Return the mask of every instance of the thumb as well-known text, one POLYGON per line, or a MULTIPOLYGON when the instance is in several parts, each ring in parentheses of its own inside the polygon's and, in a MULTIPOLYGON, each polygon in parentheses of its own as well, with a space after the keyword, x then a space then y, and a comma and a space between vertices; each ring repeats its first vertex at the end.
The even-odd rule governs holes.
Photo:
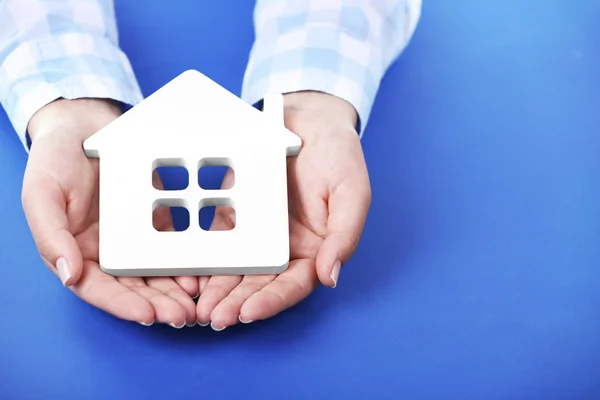
POLYGON ((36 245, 41 256, 45 262, 60 279, 65 286, 70 286, 78 282, 82 272, 82 255, 77 242, 68 229, 68 221, 66 211, 66 200, 60 185, 52 178, 44 173, 34 172, 24 178, 22 201, 25 214, 36 245))
POLYGON ((371 200, 371 193, 368 178, 355 177, 349 179, 338 186, 331 192, 328 202, 329 213, 326 238, 321 246, 316 259, 316 266, 319 279, 325 286, 336 287, 341 266, 351 258, 357 247, 363 230, 371 200))

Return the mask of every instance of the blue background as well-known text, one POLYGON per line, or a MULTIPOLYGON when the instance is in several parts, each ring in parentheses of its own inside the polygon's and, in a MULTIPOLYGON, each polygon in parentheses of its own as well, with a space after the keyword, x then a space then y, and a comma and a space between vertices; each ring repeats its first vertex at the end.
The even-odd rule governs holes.
MULTIPOLYGON (((401 399, 600 399, 600 220, 600 3, 594 0, 559 1, 539 0, 425 0, 422 19, 414 40, 384 80, 363 142, 375 196, 359 251, 342 271, 337 289, 319 289, 303 303, 273 319, 219 332, 199 327, 178 330, 160 326, 149 328, 118 320, 85 304, 61 286, 40 261, 20 207, 20 188, 26 157, 5 116, 0 117, 0 222, 0 327, 0 399, 66 398, 81 399, 138 398, 356 398, 401 399)), ((123 49, 129 54, 146 96, 186 69, 195 67, 238 95, 252 39, 252 1, 181 1, 175 3, 116 1, 123 49)))

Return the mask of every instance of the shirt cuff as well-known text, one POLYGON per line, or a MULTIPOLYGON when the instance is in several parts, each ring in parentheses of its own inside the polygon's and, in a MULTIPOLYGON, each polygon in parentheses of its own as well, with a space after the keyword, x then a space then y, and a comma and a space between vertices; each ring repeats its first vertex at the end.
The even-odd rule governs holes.
POLYGON ((11 52, 0 67, 0 101, 24 146, 28 150, 27 135, 27 127, 31 118, 40 108, 59 98, 71 99, 82 98, 102 98, 114 100, 126 105, 133 106, 141 101, 143 97, 129 61, 123 52, 106 38, 80 33, 68 33, 60 35, 22 43, 11 52))
POLYGON ((348 101, 356 109, 358 116, 357 130, 361 137, 368 122, 371 110, 383 73, 381 50, 369 43, 346 33, 337 27, 316 26, 308 29, 298 29, 264 40, 257 40, 252 48, 242 87, 242 98, 250 104, 259 104, 267 92, 288 93, 308 90, 324 92, 348 101))

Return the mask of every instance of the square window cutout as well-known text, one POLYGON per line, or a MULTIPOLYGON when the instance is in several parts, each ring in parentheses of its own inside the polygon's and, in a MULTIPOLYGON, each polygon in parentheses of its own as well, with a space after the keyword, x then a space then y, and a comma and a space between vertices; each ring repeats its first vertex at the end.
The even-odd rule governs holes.
POLYGON ((173 232, 171 231, 181 232, 186 231, 190 226, 190 215, 189 211, 185 206, 184 201, 179 199, 161 199, 155 201, 152 208, 152 223, 155 230, 161 232, 173 232))
POLYGON ((176 158, 163 158, 155 160, 152 166, 152 183, 154 188, 158 190, 163 190, 174 191, 187 189, 190 179, 188 170, 185 165, 184 160, 176 158), (158 176, 154 173, 158 171, 158 176), (155 178, 160 177, 160 180, 155 178))
POLYGON ((228 158, 224 158, 203 158, 198 164, 198 185, 205 190, 222 190, 231 189, 235 183, 235 174, 231 162, 228 158))
POLYGON ((236 215, 233 203, 231 199, 223 198, 216 198, 211 199, 204 199, 199 204, 199 219, 198 221, 202 230, 207 231, 229 231, 234 229, 236 224, 236 215), (215 216, 220 217, 215 220, 215 216))

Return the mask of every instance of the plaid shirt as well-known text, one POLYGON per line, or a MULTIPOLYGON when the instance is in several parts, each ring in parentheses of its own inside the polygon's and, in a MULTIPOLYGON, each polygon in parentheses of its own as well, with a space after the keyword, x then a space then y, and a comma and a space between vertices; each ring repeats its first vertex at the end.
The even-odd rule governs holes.
MULTIPOLYGON (((284 93, 305 90, 322 91, 345 99, 355 107, 359 116, 359 134, 364 131, 381 80, 386 71, 409 42, 417 24, 421 9, 421 0, 257 0, 254 15, 256 39, 251 51, 242 87, 242 98, 251 104, 257 104, 269 90, 284 93)), ((113 0, 0 0, 0 101, 17 133, 27 148, 26 129, 29 120, 38 109, 58 98, 81 98, 90 97, 111 98, 132 107, 142 100, 142 94, 127 56, 119 47, 113 0)))

